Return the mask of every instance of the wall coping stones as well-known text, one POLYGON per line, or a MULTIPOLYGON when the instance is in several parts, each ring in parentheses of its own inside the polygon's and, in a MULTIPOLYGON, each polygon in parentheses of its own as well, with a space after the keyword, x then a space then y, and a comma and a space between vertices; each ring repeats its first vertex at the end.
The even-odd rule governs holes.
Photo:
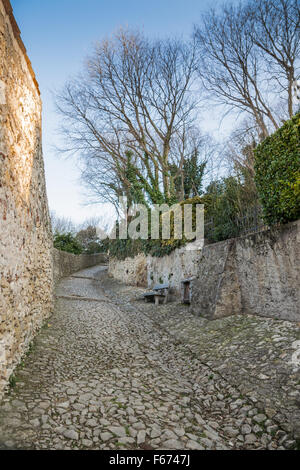
POLYGON ((0 0, 0 2, 2 2, 4 9, 10 21, 10 22, 14 36, 23 54, 28 67, 29 71, 34 83, 38 93, 40 96, 40 92, 38 82, 37 82, 35 74, 33 70, 31 62, 27 54, 27 51, 21 37, 21 33, 15 18, 14 16, 13 9, 11 5, 10 0, 0 0))

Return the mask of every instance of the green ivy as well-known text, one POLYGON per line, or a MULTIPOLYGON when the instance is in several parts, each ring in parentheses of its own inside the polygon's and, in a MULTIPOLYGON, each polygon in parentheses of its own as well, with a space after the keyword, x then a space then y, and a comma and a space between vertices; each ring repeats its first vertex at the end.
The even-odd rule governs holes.
POLYGON ((265 221, 269 224, 280 223, 286 223, 300 218, 300 152, 299 139, 300 113, 298 113, 292 119, 288 121, 277 131, 262 142, 255 151, 255 165, 256 175, 255 180, 263 208, 265 221))

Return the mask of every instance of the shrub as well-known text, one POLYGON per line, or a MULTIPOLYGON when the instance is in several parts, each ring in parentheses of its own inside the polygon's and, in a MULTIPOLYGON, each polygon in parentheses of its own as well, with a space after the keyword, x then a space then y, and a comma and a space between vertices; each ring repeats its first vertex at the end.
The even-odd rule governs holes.
MULTIPOLYGON (((170 221, 170 239, 165 240, 160 237, 160 239, 152 240, 150 237, 151 231, 151 227, 149 223, 149 239, 145 240, 141 239, 133 240, 129 238, 125 240, 118 239, 109 241, 109 247, 110 255, 119 259, 124 259, 127 257, 135 257, 137 254, 142 253, 156 257, 162 257, 169 254, 175 249, 185 245, 188 241, 183 234, 183 239, 174 239, 174 214, 171 212, 170 221)), ((196 204, 203 204, 202 199, 198 196, 181 202, 180 205, 191 204, 193 205, 193 212, 192 227, 195 231, 196 212, 195 210, 196 204)), ((166 213, 160 215, 160 235, 161 237, 162 223, 163 219, 166 215, 166 213)))
POLYGON ((90 225, 86 228, 81 230, 77 233, 75 237, 76 239, 82 247, 83 252, 87 254, 89 254, 100 253, 104 251, 105 247, 103 241, 98 238, 97 231, 96 227, 90 225))
POLYGON ((251 216, 251 212, 258 206, 257 196, 254 191, 249 191, 249 187, 245 183, 244 175, 231 176, 214 181, 207 188, 206 193, 202 198, 205 208, 205 238, 212 242, 216 242, 240 236, 242 227, 238 219, 251 216))
POLYGON ((299 156, 300 152, 299 137, 300 113, 297 113, 292 119, 288 121, 277 131, 262 142, 255 151, 255 165, 256 175, 255 180, 262 205, 265 219, 268 224, 281 223, 297 220, 300 216, 300 172, 299 165, 300 161, 299 156))
POLYGON ((83 251, 82 245, 79 242, 71 233, 62 234, 56 233, 54 236, 54 247, 58 249, 59 250, 64 251, 75 254, 77 255, 82 253, 83 251))

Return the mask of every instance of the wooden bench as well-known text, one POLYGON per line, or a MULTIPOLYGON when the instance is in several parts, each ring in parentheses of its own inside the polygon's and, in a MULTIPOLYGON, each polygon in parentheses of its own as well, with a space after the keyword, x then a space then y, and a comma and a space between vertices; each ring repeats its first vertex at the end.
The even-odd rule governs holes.
POLYGON ((148 292, 144 294, 145 302, 153 301, 154 299, 155 305, 159 305, 161 299, 162 301, 163 299, 163 303, 166 304, 168 300, 168 296, 169 286, 168 284, 159 284, 154 287, 152 292, 148 292))

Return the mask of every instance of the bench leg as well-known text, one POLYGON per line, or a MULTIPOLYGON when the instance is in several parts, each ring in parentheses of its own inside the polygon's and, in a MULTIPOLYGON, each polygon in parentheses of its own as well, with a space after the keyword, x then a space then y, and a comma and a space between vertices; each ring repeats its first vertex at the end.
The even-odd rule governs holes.
POLYGON ((155 305, 158 306, 159 305, 159 301, 160 297, 159 296, 155 296, 155 305))
POLYGON ((163 303, 166 304, 167 304, 168 299, 168 295, 167 294, 164 298, 164 299, 163 303))

